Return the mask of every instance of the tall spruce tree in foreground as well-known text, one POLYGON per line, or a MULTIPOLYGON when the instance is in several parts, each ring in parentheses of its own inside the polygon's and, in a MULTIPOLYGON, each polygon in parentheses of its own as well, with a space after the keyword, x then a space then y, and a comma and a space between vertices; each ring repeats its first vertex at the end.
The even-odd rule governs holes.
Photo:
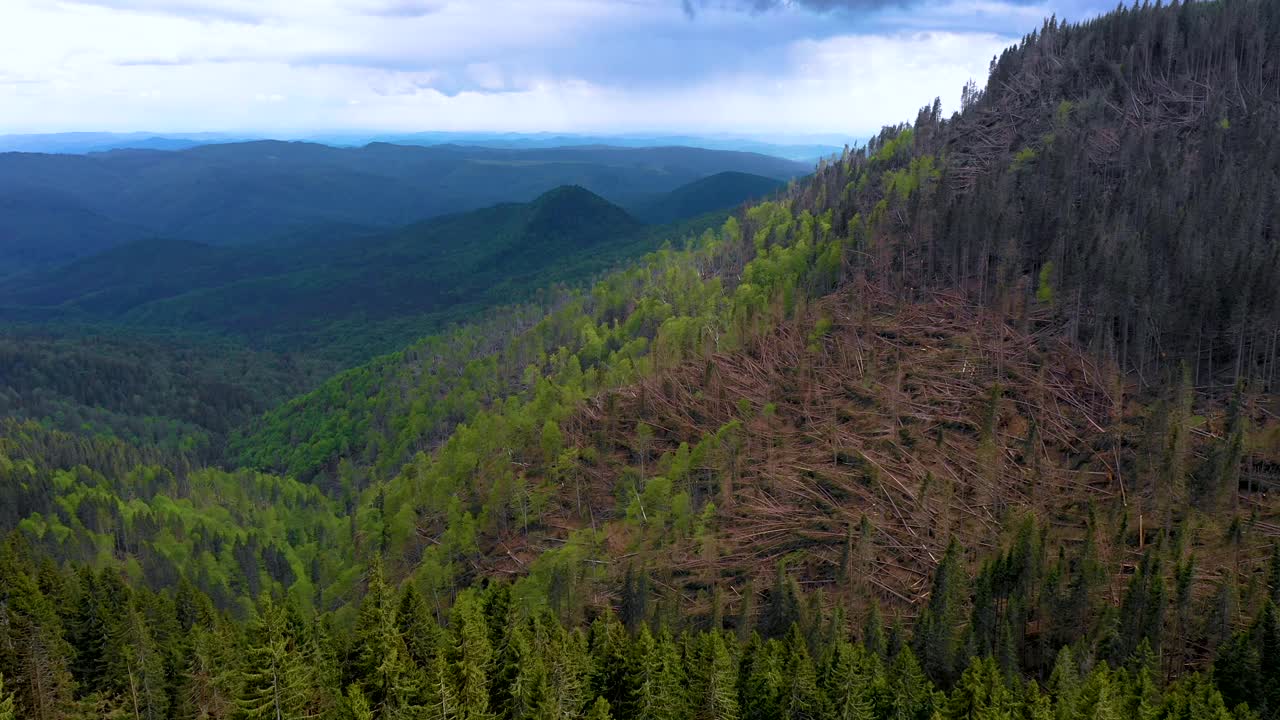
POLYGON ((310 686, 310 670, 305 663, 283 607, 265 595, 249 628, 243 675, 244 686, 241 693, 238 718, 242 720, 295 720, 305 717, 305 707, 310 686))
POLYGON ((384 720, 410 716, 414 711, 413 703, 418 691, 418 680, 397 619, 394 597, 384 578, 381 561, 373 562, 368 573, 368 587, 361 605, 354 638, 358 649, 354 673, 359 679, 363 696, 372 710, 374 717, 384 720))

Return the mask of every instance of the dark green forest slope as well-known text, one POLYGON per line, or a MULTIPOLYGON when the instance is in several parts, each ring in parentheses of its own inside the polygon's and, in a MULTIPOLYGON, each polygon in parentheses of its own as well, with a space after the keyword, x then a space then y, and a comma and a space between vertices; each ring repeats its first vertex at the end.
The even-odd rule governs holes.
POLYGON ((773 178, 732 171, 719 173, 687 184, 655 198, 632 205, 632 211, 636 216, 649 222, 668 223, 740 205, 749 200, 763 200, 784 187, 785 183, 773 178))
POLYGON ((1 465, 13 532, 0 555, 0 671, 22 717, 341 718, 919 718, 1280 718, 1280 410, 1276 396, 1280 114, 1280 6, 1259 0, 1226 0, 1120 10, 1080 26, 1051 21, 995 61, 986 90, 967 88, 961 112, 943 119, 936 103, 772 199, 671 243, 582 290, 550 294, 540 309, 496 315, 343 374, 250 426, 235 443, 252 472, 192 471, 186 458, 81 441, 33 426, 8 426, 1 465), (240 499, 221 509, 206 488, 240 499))

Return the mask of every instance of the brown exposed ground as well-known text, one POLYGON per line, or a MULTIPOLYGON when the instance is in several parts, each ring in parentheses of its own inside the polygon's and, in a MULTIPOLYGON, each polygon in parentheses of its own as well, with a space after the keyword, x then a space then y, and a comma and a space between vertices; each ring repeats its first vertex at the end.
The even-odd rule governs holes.
MULTIPOLYGON (((1091 509, 1098 523, 1101 559, 1117 575, 1111 591, 1117 598, 1140 545, 1155 541, 1162 527, 1181 519, 1191 491, 1172 496, 1140 473, 1151 403, 1140 403, 1115 372, 1058 339, 1057 330, 1026 319, 1019 328, 954 296, 938 295, 926 302, 898 304, 873 292, 848 290, 813 304, 794 321, 756 339, 746 348, 694 361, 591 400, 566 426, 568 442, 583 451, 576 481, 560 484, 551 535, 592 524, 603 529, 616 572, 632 562, 673 568, 656 580, 694 603, 715 584, 731 606, 751 579, 756 590, 768 587, 780 557, 806 587, 822 587, 855 603, 873 595, 900 617, 913 616, 928 592, 932 570, 953 535, 977 559, 1003 546, 1022 517, 1032 514, 1050 527, 1049 552, 1081 542, 1091 509), (719 433, 688 476, 674 487, 717 504, 713 540, 684 537, 621 518, 626 502, 683 442, 693 447, 736 420, 742 426, 719 433), (1132 541, 1118 543, 1122 523, 1132 541), (870 524, 866 540, 860 531, 864 515, 870 524)), ((1261 566, 1268 539, 1280 534, 1263 481, 1278 449, 1251 447, 1242 488, 1239 513, 1251 517, 1249 539, 1237 560, 1242 571, 1261 566)), ((1213 580, 1220 568, 1223 519, 1195 515, 1189 547, 1202 556, 1200 580, 1213 580)), ((1214 417, 1197 419, 1188 466, 1201 462, 1222 422, 1214 417)), ((512 538, 497 549, 514 561, 528 538, 512 538)))

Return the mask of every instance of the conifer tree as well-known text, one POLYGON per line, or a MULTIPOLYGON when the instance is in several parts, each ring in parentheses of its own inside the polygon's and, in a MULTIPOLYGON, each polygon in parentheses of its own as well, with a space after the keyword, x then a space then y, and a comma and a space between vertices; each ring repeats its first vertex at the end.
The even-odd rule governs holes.
POLYGON ((817 720, 824 716, 823 698, 818 691, 816 673, 808 649, 808 644, 798 625, 793 625, 785 646, 785 657, 782 670, 782 691, 781 704, 782 716, 788 720, 817 720))
POLYGON ((776 563, 775 579, 769 594, 769 601, 762 618, 762 632, 766 638, 784 638, 793 624, 801 620, 799 592, 797 582, 786 572, 786 562, 784 558, 776 563))
POLYGON ((456 687, 456 681, 444 652, 436 652, 425 671, 421 704, 423 717, 427 720, 457 720, 463 717, 463 711, 456 687))
POLYGON ((739 696, 744 720, 764 720, 781 716, 782 660, 782 645, 776 640, 764 640, 757 634, 753 634, 743 652, 739 668, 740 683, 739 696))
POLYGON ((363 692, 358 684, 354 683, 348 686, 346 696, 347 711, 351 720, 374 720, 376 716, 370 706, 363 692))
POLYGON ((929 601, 915 629, 914 646, 923 668, 930 678, 944 687, 954 681, 960 662, 961 645, 960 634, 966 593, 965 588, 964 570, 961 566, 961 548, 954 538, 950 543, 935 573, 929 601))
POLYGON ((737 640, 741 644, 745 644, 753 631, 755 619, 755 590, 752 582, 749 577, 743 589, 736 625, 737 640))
POLYGON ((460 595, 451 612, 447 655, 454 678, 458 716, 462 720, 490 720, 494 716, 489 704, 488 676, 492 668, 493 652, 482 606, 475 592, 468 591, 460 595))
POLYGON ((5 686, 3 675, 0 675, 0 720, 16 720, 15 698, 13 693, 8 691, 5 686))
POLYGON ((1066 717, 1096 718, 1098 720, 1126 720, 1122 689, 1116 685, 1115 675, 1105 663, 1095 668, 1082 682, 1074 714, 1066 717))
POLYGON ((875 598, 871 598, 863 631, 861 641, 867 650, 883 659, 886 657, 886 642, 884 634, 884 625, 880 610, 879 603, 875 598))
POLYGON ((1158 545, 1145 554, 1127 588, 1119 613, 1120 625, 1112 645, 1111 658, 1117 664, 1123 664, 1145 640, 1156 655, 1160 652, 1166 607, 1166 596, 1158 545))
POLYGON ((613 716, 610 711, 610 706, 607 700, 603 697, 597 697, 592 705, 586 715, 586 720, 612 720, 613 716))
POLYGON ((380 560, 375 560, 370 567, 366 593, 361 603, 354 638, 357 654, 353 675, 360 683, 362 693, 376 717, 385 720, 401 717, 411 712, 411 702, 417 691, 413 666, 400 632, 392 593, 384 579, 380 560))
POLYGON ((305 706, 310 683, 309 670, 290 630, 284 608, 265 595, 250 626, 243 668, 243 686, 238 704, 240 709, 238 720, 296 720, 305 716, 305 706))
POLYGON ((932 684, 922 669, 913 652, 909 647, 904 647, 895 656, 888 672, 888 691, 884 697, 884 704, 880 709, 880 716, 892 720, 929 720, 934 713, 937 705, 932 684))
POLYGON ((691 684, 694 695, 692 717, 696 720, 739 720, 737 665, 732 657, 721 633, 714 631, 702 634, 698 667, 692 668, 694 677, 691 684))
POLYGON ((235 670, 237 663, 231 638, 219 628, 210 629, 197 625, 191 628, 191 647, 189 660, 181 679, 176 706, 180 717, 198 720, 223 720, 232 716, 239 693, 238 682, 241 676, 235 670))
POLYGON ((1227 410, 1225 437, 1215 449, 1215 464, 1216 486, 1213 490, 1217 497, 1218 510, 1235 513, 1238 509, 1240 493, 1239 488, 1241 464, 1244 456, 1246 415, 1242 388, 1238 385, 1227 410))
POLYGON ((945 716, 949 720, 1007 719, 1013 720, 1018 709, 1014 694, 1006 684, 1005 679, 993 658, 981 659, 974 658, 958 680, 948 699, 945 716))
POLYGON ((396 624, 409 660, 418 670, 423 671, 428 668, 437 651, 441 633, 426 603, 414 584, 410 582, 405 584, 395 616, 396 624))
POLYGON ((625 574, 620 609, 621 619, 624 625, 629 631, 634 632, 646 620, 649 595, 648 575, 644 571, 636 572, 631 564, 628 564, 625 574))
POLYGON ((537 622, 537 644, 545 660, 548 690, 546 713, 549 720, 564 720, 578 717, 582 709, 587 704, 590 666, 587 640, 580 630, 568 631, 549 614, 543 614, 537 622))
POLYGON ((23 720, 59 720, 71 705, 74 681, 67 667, 71 649, 64 639, 60 618, 55 607, 36 582, 35 570, 30 561, 30 550, 20 536, 14 535, 0 549, 0 647, 6 650, 0 654, 0 672, 12 672, 11 680, 24 713, 23 720))
POLYGON ((516 720, 543 718, 549 703, 549 691, 544 657, 536 646, 531 622, 523 620, 514 608, 509 608, 507 617, 501 625, 501 638, 496 646, 494 665, 490 680, 490 700, 493 711, 498 717, 516 720))
POLYGON ((160 651, 151 635, 147 620, 142 615, 135 599, 117 626, 117 636, 113 638, 110 661, 120 675, 118 692, 122 694, 133 718, 141 720, 160 720, 167 716, 168 702, 164 663, 160 651))
POLYGON ((1234 720, 1259 716, 1240 707, 1233 712, 1226 707, 1223 696, 1206 676, 1196 673, 1185 677, 1166 692, 1161 707, 1157 709, 1159 718, 1185 718, 1197 720, 1234 720))
POLYGON ((636 676, 628 646, 628 637, 622 624, 610 613, 592 623, 590 635, 592 664, 591 689, 594 694, 607 700, 612 714, 620 718, 630 718, 636 691, 636 676))
POLYGON ((1067 720, 1072 717, 1080 689, 1079 669, 1070 646, 1066 646, 1059 651, 1052 671, 1048 681, 1048 689, 1053 702, 1058 720, 1067 720))
POLYGON ((1264 717, 1280 717, 1280 608, 1268 599, 1254 624, 1252 631, 1258 654, 1258 679, 1261 695, 1254 704, 1264 717))
POLYGON ((97 575, 89 567, 83 567, 76 573, 79 586, 74 612, 68 626, 68 637, 74 651, 70 665, 70 669, 75 680, 82 688, 98 688, 107 672, 106 648, 108 641, 108 633, 104 610, 99 601, 97 575))
POLYGON ((829 662, 823 674, 822 685, 831 717, 835 720, 872 720, 875 716, 875 700, 882 677, 882 670, 879 658, 862 645, 857 645, 844 641, 837 641, 831 650, 829 662))
POLYGON ((633 665, 637 674, 634 716, 648 720, 682 720, 686 713, 685 685, 678 651, 668 632, 664 630, 659 638, 654 638, 647 628, 642 626, 632 643, 633 665))

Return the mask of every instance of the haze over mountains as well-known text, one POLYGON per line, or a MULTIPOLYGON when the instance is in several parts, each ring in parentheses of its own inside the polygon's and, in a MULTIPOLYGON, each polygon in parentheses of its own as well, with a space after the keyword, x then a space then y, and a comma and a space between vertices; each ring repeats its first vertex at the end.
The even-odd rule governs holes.
POLYGON ((0 152, 75 153, 102 152, 117 149, 179 150, 206 144, 245 142, 264 139, 293 140, 343 147, 357 147, 376 142, 404 145, 429 146, 450 144, 496 148, 552 148, 591 145, 619 147, 664 147, 679 146, 732 151, 752 152, 809 163, 839 153, 845 144, 858 144, 867 138, 807 135, 771 141, 745 136, 723 135, 615 134, 611 135, 560 133, 430 132, 408 133, 369 132, 290 136, 220 133, 187 133, 183 134, 139 132, 124 133, 86 132, 0 135, 0 152))
POLYGON ((524 202, 560 185, 579 185, 625 207, 645 203, 684 184, 727 170, 784 180, 809 172, 811 165, 757 154, 675 147, 655 148, 578 147, 519 150, 453 146, 415 147, 379 143, 357 148, 336 148, 317 144, 264 141, 202 146, 180 151, 123 150, 85 155, 0 153, 0 207, 7 209, 0 220, 0 274, 63 262, 131 240, 163 238, 217 245, 254 244, 315 225, 330 223, 386 228, 436 216, 504 202, 524 202))
MULTIPOLYGON (((0 317, 107 323, 241 337, 256 347, 323 352, 350 361, 391 350, 474 309, 525 300, 531 290, 587 277, 621 260, 658 247, 676 228, 647 226, 621 208, 579 186, 561 186, 527 203, 508 203, 383 230, 334 224, 321 225, 268 243, 228 246, 158 239, 129 242, 62 266, 0 280, 0 317)), ((645 202, 642 217, 658 222, 692 221, 690 228, 717 225, 721 216, 714 213, 779 190, 780 181, 738 173, 720 173, 645 202), (691 219, 711 213, 700 225, 691 219)))

